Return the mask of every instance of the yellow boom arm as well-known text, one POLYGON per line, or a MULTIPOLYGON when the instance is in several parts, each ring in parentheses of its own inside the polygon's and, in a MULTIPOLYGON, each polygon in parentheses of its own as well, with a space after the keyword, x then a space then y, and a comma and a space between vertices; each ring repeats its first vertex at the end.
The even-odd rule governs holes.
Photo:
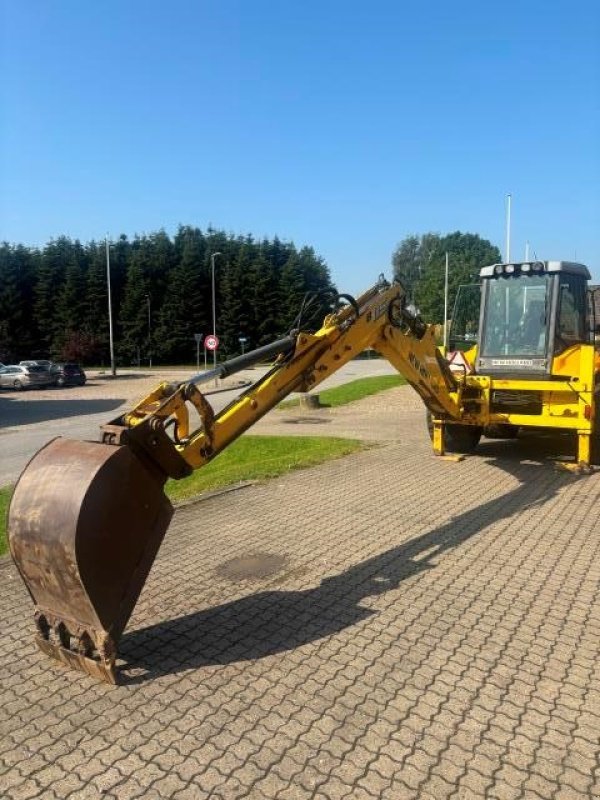
POLYGON ((384 355, 409 381, 438 420, 460 418, 462 384, 456 382, 435 345, 434 331, 405 308, 403 287, 381 281, 361 297, 328 316, 316 334, 294 332, 285 339, 221 365, 215 372, 228 375, 265 355, 278 357, 269 372, 217 415, 196 384, 207 377, 199 375, 182 384, 163 383, 127 413, 102 428, 102 443, 57 438, 45 446, 30 462, 17 483, 10 505, 8 527, 10 550, 35 604, 36 641, 44 652, 58 660, 109 682, 116 682, 117 643, 138 598, 174 511, 163 490, 167 477, 181 478, 207 463, 292 391, 309 391, 366 348, 372 348, 384 355), (193 430, 190 423, 190 410, 196 410, 201 422, 193 430))
POLYGON ((124 443, 140 448, 160 463, 165 472, 173 477, 181 477, 209 461, 290 393, 309 391, 367 348, 372 348, 390 361, 415 389, 435 416, 453 419, 460 418, 460 385, 456 382, 435 343, 435 331, 409 312, 404 305, 404 290, 400 284, 388 284, 382 281, 359 297, 357 301, 326 317, 322 327, 315 334, 297 333, 291 351, 280 356, 269 373, 217 415, 193 382, 176 385, 163 383, 128 413, 104 428, 104 441, 124 443), (187 402, 194 406, 201 420, 201 426, 192 432, 187 402), (167 436, 164 429, 172 424, 174 432, 174 440, 167 436))

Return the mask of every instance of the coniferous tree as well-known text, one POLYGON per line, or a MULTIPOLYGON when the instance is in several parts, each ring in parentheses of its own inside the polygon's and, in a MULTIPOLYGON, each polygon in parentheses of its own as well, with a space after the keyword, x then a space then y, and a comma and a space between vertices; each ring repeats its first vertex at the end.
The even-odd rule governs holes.
POLYGON ((268 242, 263 242, 253 263, 250 275, 253 318, 252 329, 248 331, 240 330, 240 332, 248 341, 245 346, 255 348, 268 343, 282 336, 280 305, 281 307, 280 278, 279 271, 273 260, 268 257, 268 242))
POLYGON ((5 242, 0 245, 0 360, 5 363, 18 360, 32 350, 36 343, 36 332, 32 317, 32 302, 33 280, 37 253, 30 251, 21 245, 12 246, 5 242))
MULTIPOLYGON (((113 328, 118 360, 129 365, 152 354, 169 361, 192 361, 194 350, 193 333, 212 333, 212 254, 221 254, 215 260, 217 331, 222 340, 219 356, 240 352, 240 335, 248 339, 246 347, 255 347, 279 337, 289 329, 307 291, 320 294, 330 284, 328 270, 310 247, 297 251, 293 244, 276 238, 256 243, 251 235, 235 236, 210 227, 206 232, 183 225, 172 239, 163 231, 136 237, 130 241, 123 235, 109 243, 113 328)), ((0 348, 6 360, 40 357, 80 357, 86 362, 108 362, 108 302, 105 241, 84 245, 63 236, 49 242, 41 253, 31 248, 5 244, 0 247, 0 348)), ((321 308, 314 326, 321 324, 321 308)))
POLYGON ((64 282, 66 269, 71 259, 71 252, 72 242, 68 237, 62 236, 55 240, 51 240, 42 251, 35 288, 35 316, 39 333, 39 349, 45 356, 52 355, 58 355, 53 350, 54 345, 64 328, 58 314, 58 302, 64 282))
POLYGON ((209 292, 205 256, 206 243, 200 231, 192 228, 180 229, 177 237, 176 246, 179 262, 171 271, 161 310, 156 334, 157 352, 161 359, 168 361, 190 361, 195 350, 194 334, 199 333, 206 335, 209 329, 208 312, 208 302, 209 292))
POLYGON ((149 360, 152 352, 152 298, 148 290, 149 256, 147 241, 137 246, 134 241, 133 252, 129 260, 126 279, 119 316, 121 336, 119 346, 119 351, 127 363, 136 363, 142 358, 149 360))
POLYGON ((281 270, 280 292, 281 296, 280 325, 284 328, 290 328, 293 324, 300 312, 306 293, 302 271, 297 252, 294 249, 289 255, 281 270))
POLYGON ((98 357, 102 366, 110 359, 109 346, 108 293, 106 267, 106 247, 104 242, 92 242, 87 246, 88 266, 86 286, 86 298, 85 303, 86 317, 84 328, 95 343, 98 350, 98 357))
POLYGON ((57 293, 55 327, 51 350, 55 354, 62 358, 62 352, 66 342, 76 333, 84 331, 87 323, 86 304, 87 256, 80 242, 76 240, 66 245, 66 257, 64 267, 64 276, 62 284, 57 293))
POLYGON ((222 309, 219 315, 219 330, 223 338, 223 350, 229 356, 238 352, 240 334, 254 340, 252 300, 252 276, 251 271, 253 246, 251 241, 243 241, 232 261, 228 262, 223 272, 222 287, 222 309))
POLYGON ((332 284, 329 271, 323 260, 316 255, 312 247, 303 247, 298 254, 299 267, 305 291, 312 295, 314 299, 307 319, 310 328, 320 327, 325 316, 330 310, 332 300, 336 293, 332 284))

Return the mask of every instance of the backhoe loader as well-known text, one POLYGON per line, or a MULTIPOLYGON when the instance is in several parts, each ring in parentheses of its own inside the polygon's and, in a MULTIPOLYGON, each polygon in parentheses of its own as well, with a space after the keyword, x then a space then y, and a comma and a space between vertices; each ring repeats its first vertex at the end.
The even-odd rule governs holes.
POLYGON ((38 452, 24 470, 14 490, 8 517, 9 549, 35 604, 36 640, 43 651, 58 660, 108 682, 117 682, 117 646, 170 522, 173 509, 163 490, 167 478, 180 479, 206 464, 291 392, 308 392, 365 349, 372 348, 390 361, 421 397, 429 413, 434 452, 473 450, 484 431, 547 428, 572 431, 577 436, 576 466, 588 470, 597 426, 595 388, 600 365, 594 348, 587 292, 588 271, 582 264, 537 261, 517 264, 496 264, 482 269, 478 343, 457 358, 437 346, 434 329, 407 307, 403 286, 382 279, 357 299, 344 295, 346 302, 330 313, 315 334, 293 329, 285 338, 226 362, 183 383, 162 383, 130 410, 102 427, 99 443, 56 438, 38 452), (268 372, 217 414, 197 386, 262 361, 275 359, 268 372))

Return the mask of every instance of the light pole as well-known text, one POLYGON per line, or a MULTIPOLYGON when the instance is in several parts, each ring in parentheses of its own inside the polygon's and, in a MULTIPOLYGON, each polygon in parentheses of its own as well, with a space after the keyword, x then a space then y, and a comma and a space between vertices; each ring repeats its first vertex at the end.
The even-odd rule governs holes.
POLYGON ((147 302, 148 318, 148 336, 149 358, 149 367, 152 368, 152 354, 151 331, 151 301, 150 294, 146 294, 145 297, 147 302))
POLYGON ((511 229, 511 206, 512 196, 509 192, 506 197, 506 236, 505 259, 505 264, 510 262, 511 229))
MULTIPOLYGON (((211 269, 212 291, 212 308, 213 336, 216 336, 216 304, 215 281, 215 260, 216 256, 223 256, 220 252, 211 253, 211 269)), ((217 351, 216 347, 213 351, 214 368, 216 368, 217 360, 217 351)))
POLYGON ((443 338, 444 352, 448 349, 448 306, 449 284, 449 255, 446 251, 445 258, 445 271, 444 294, 444 319, 443 338))
POLYGON ((105 237, 106 259, 106 273, 107 283, 108 305, 109 329, 109 346, 110 350, 111 372, 112 376, 116 377, 116 369, 114 351, 113 330, 112 307, 111 289, 110 268, 110 247, 107 233, 105 237))

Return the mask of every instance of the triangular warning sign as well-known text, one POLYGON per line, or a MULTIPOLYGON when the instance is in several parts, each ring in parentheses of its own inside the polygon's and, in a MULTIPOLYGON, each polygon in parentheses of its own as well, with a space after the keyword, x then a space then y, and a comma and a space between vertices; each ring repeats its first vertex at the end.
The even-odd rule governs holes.
POLYGON ((473 372, 473 368, 464 355, 463 351, 455 351, 447 354, 447 358, 449 365, 451 371, 463 374, 470 374, 473 372))

